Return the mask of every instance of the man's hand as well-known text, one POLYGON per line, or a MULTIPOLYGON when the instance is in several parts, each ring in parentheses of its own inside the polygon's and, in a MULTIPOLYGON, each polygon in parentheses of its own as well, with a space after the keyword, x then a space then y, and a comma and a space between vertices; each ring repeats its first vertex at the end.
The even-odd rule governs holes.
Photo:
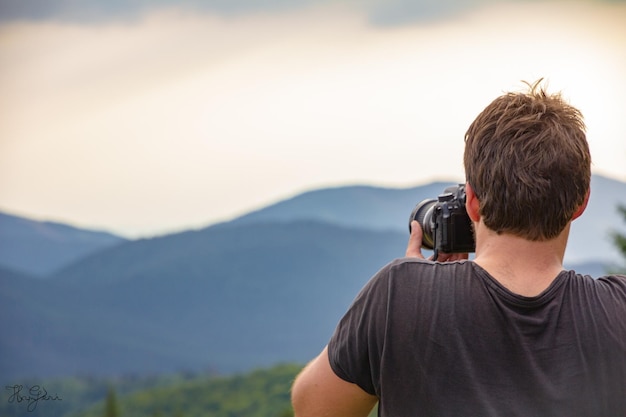
MULTIPOLYGON (((414 257, 422 259, 425 259, 421 251, 423 233, 421 227, 417 221, 413 220, 411 223, 411 232, 405 256, 408 257, 414 257)), ((468 259, 468 253, 458 253, 448 254, 439 252, 436 260, 440 262, 461 260, 464 259, 468 259)), ((433 260, 431 256, 428 260, 433 260)))

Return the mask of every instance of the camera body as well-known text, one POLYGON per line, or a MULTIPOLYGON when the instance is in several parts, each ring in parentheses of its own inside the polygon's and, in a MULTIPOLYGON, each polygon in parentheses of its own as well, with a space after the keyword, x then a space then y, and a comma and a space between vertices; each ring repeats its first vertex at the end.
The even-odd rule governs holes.
POLYGON ((409 232, 411 228, 410 223, 413 219, 419 222, 423 232, 422 248, 435 250, 435 259, 437 252, 452 253, 467 253, 475 251, 475 243, 472 223, 466 211, 465 204, 466 198, 465 187, 462 183, 461 184, 445 188, 437 199, 427 199, 417 204, 411 214, 409 221, 409 232))

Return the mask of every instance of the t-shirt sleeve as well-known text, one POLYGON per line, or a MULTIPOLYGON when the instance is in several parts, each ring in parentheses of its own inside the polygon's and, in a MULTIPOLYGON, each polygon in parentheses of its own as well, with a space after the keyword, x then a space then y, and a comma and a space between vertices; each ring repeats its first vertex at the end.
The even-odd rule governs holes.
POLYGON ((356 384, 370 395, 377 395, 379 391, 380 359, 384 343, 386 321, 389 265, 378 272, 363 288, 357 296, 348 310, 338 324, 328 344, 328 352, 330 365, 336 375, 344 380, 356 384))

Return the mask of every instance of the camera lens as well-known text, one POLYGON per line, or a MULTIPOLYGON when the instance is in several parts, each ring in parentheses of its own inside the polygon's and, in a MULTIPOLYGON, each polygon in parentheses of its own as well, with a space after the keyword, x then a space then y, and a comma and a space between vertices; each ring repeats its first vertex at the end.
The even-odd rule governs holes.
POLYGON ((423 233, 422 240, 422 247, 426 249, 434 249, 434 238, 433 231, 434 227, 433 210, 434 206, 437 204, 437 200, 431 199, 426 199, 416 205, 416 206, 411 214, 409 221, 409 231, 411 231, 410 221, 416 220, 420 224, 423 233))

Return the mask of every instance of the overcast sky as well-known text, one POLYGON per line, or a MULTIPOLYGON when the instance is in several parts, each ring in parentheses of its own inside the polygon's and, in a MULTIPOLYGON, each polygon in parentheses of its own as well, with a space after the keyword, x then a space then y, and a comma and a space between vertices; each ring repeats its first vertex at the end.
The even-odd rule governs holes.
POLYGON ((491 100, 505 91, 523 89, 522 81, 546 77, 550 91, 559 91, 585 115, 595 172, 626 182, 626 46, 626 3, 593 1, 569 2, 458 0, 435 2, 437 8, 413 1, 316 1, 312 0, 218 1, 72 1, 0 0, 0 211, 111 231, 129 237, 146 237, 222 221, 310 189, 353 184, 406 187, 437 180, 463 181, 463 136, 471 121, 491 100))

